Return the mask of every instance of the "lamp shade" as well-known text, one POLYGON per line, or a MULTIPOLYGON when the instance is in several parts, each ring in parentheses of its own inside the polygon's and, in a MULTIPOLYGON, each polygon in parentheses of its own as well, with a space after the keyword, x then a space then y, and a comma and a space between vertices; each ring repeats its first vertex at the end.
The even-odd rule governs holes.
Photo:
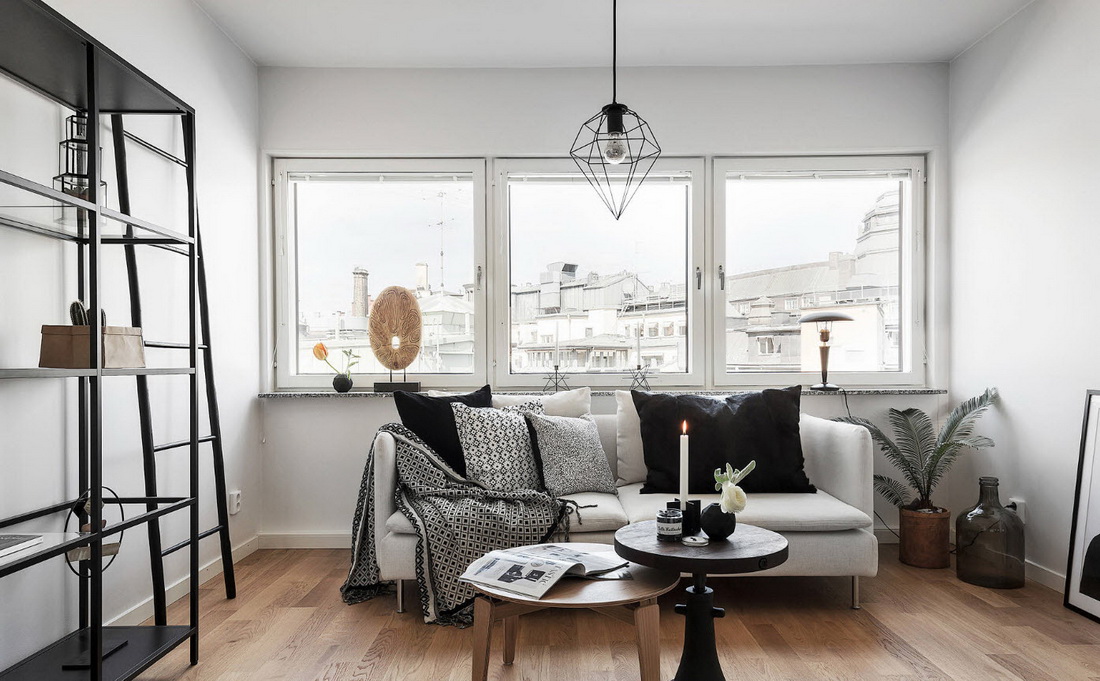
POLYGON ((853 316, 838 312, 815 312, 803 316, 799 319, 799 323, 827 322, 848 321, 854 321, 853 316))

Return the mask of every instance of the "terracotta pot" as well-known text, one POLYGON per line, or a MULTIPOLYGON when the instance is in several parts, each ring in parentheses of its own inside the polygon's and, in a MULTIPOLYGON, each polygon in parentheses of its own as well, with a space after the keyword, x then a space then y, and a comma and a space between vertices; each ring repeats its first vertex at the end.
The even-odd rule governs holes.
POLYGON ((945 510, 937 512, 926 512, 900 509, 900 547, 899 556, 902 563, 920 568, 946 568, 950 566, 950 547, 949 542, 950 512, 945 510))

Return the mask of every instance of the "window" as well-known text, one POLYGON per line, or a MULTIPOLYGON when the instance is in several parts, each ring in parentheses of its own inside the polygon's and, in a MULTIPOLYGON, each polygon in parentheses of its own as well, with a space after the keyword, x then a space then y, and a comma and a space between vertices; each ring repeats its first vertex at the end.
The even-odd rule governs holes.
POLYGON ((342 350, 351 350, 361 356, 355 374, 380 376, 387 373, 371 353, 368 332, 370 307, 379 290, 395 285, 413 290, 422 314, 422 350, 407 371, 433 385, 468 385, 476 381, 471 374, 484 374, 484 348, 480 330, 483 301, 480 278, 484 228, 484 161, 462 160, 277 159, 276 224, 279 275, 276 296, 278 333, 277 378, 279 387, 323 387, 331 381, 332 368, 313 357, 312 348, 318 341, 327 344, 332 364, 342 368, 342 350))
POLYGON ((834 324, 829 373, 846 375, 846 382, 911 384, 923 382, 923 338, 919 331, 923 299, 923 272, 917 233, 923 218, 923 157, 841 157, 835 158, 724 159, 715 161, 715 260, 726 272, 714 309, 726 319, 718 325, 712 372, 716 384, 770 382, 760 374, 789 375, 778 383, 811 380, 820 373, 817 333, 805 332, 798 318, 812 312, 843 312, 855 319, 834 324))
POLYGON ((279 389, 318 389, 330 386, 333 369, 313 357, 312 348, 319 340, 329 346, 332 363, 342 367, 342 349, 358 353, 357 384, 361 387, 388 375, 370 351, 367 329, 372 298, 390 284, 412 289, 420 306, 423 324, 422 351, 407 374, 426 388, 470 388, 489 382, 503 390, 541 388, 554 365, 574 384, 613 389, 629 386, 629 372, 641 364, 654 388, 717 388, 819 382, 818 334, 798 319, 811 312, 838 311, 855 319, 833 325, 829 374, 844 385, 922 385, 924 381, 924 158, 920 156, 839 157, 660 158, 620 220, 615 220, 570 159, 277 159, 274 164, 275 307, 275 386, 279 389))
POLYGON ((536 328, 553 339, 553 354, 574 360, 560 362, 563 372, 587 374, 584 384, 622 386, 625 374, 640 363, 655 367, 651 382, 669 384, 702 383, 703 375, 693 361, 688 335, 678 337, 672 332, 677 326, 702 331, 702 315, 692 314, 701 309, 702 291, 693 285, 694 259, 701 250, 703 192, 701 188, 702 164, 698 159, 659 160, 620 220, 615 220, 576 167, 568 160, 521 160, 497 161, 499 209, 498 240, 507 243, 496 270, 507 277, 508 300, 493 301, 509 328, 498 330, 496 385, 532 385, 530 374, 544 371, 530 360, 534 347, 516 340, 528 337, 522 330, 536 328))

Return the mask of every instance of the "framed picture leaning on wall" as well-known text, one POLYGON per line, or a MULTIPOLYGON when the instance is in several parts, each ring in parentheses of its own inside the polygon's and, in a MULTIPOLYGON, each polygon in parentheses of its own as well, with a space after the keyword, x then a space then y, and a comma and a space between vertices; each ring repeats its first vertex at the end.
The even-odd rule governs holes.
POLYGON ((1087 390, 1075 500, 1066 578, 1065 601, 1066 607, 1100 622, 1100 453, 1100 390, 1087 390))

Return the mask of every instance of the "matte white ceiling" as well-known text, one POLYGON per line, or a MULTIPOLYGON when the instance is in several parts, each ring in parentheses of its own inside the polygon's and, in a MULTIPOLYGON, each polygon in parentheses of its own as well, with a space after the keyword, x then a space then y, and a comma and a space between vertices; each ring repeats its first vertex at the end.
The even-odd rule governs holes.
MULTIPOLYGON (((319 67, 579 67, 608 65, 610 58, 611 0, 195 0, 260 65, 319 67)), ((629 66, 716 66, 834 64, 949 61, 1032 0, 622 0, 619 4, 619 63, 629 66)))

